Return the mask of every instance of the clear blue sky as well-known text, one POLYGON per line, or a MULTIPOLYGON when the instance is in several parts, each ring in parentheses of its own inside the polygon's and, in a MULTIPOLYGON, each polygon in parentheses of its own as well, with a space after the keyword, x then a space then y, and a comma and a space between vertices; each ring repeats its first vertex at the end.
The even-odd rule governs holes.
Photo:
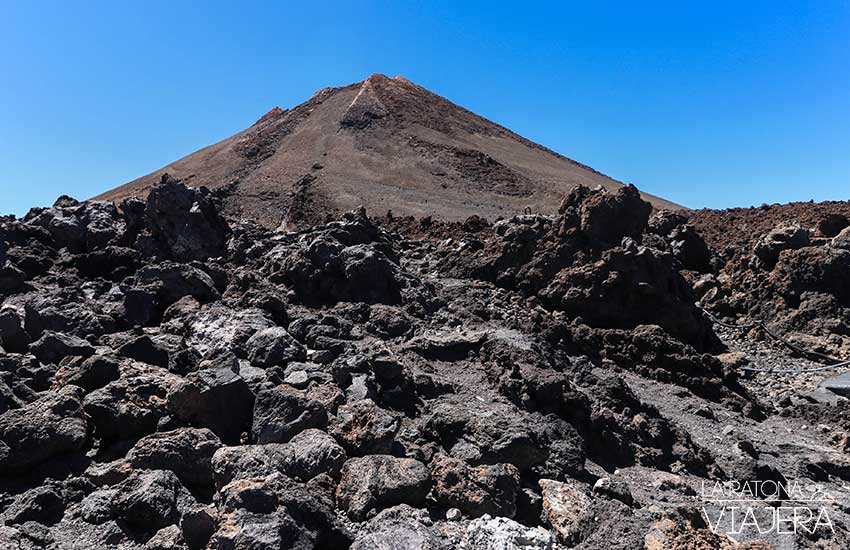
POLYGON ((294 2, 49 2, 0 0, 0 212, 25 213, 30 206, 50 204, 60 193, 85 198, 149 172, 177 158, 241 130, 275 105, 289 107, 306 99, 318 88, 355 82, 374 72, 406 77, 529 138, 621 180, 690 207, 721 207, 801 200, 850 199, 850 1, 787 2, 557 2, 549 4, 482 2, 294 2))

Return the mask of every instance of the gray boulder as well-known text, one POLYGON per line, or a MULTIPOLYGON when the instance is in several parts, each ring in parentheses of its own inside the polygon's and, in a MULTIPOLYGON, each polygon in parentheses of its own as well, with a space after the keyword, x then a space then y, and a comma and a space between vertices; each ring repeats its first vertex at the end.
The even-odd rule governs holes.
POLYGON ((399 429, 400 423, 399 419, 379 407, 370 399, 365 399, 349 404, 340 406, 330 432, 343 446, 351 456, 361 456, 371 454, 390 454, 395 436, 399 429))
POLYGON ((245 344, 251 364, 257 367, 266 368, 276 365, 284 365, 293 361, 303 361, 306 357, 306 352, 302 345, 283 328, 279 327, 271 327, 256 332, 245 344))
POLYGON ((753 248, 753 252, 763 266, 771 270, 779 258, 779 254, 784 250, 794 250, 810 245, 809 231, 798 226, 783 226, 774 229, 762 236, 753 248))
POLYGON ((272 443, 260 445, 246 445, 220 448, 215 453, 211 461, 216 487, 220 488, 234 480, 262 477, 277 473, 306 482, 324 473, 337 478, 346 458, 345 452, 328 434, 316 429, 308 429, 298 434, 288 443, 272 443))
POLYGON ((226 239, 230 232, 230 227, 218 211, 209 191, 205 188, 191 188, 165 174, 149 194, 145 212, 145 219, 155 238, 164 243, 175 259, 184 262, 206 259, 223 255, 225 251, 226 239))
POLYGON ((42 364, 57 364, 64 358, 70 356, 80 356, 87 357, 93 355, 95 351, 94 347, 87 341, 71 335, 50 331, 45 331, 40 338, 29 346, 31 352, 42 364))
POLYGON ((831 244, 832 247, 846 250, 850 251, 850 227, 847 227, 842 230, 832 239, 831 244))
POLYGON ((152 434, 139 440, 126 456, 133 468, 153 470, 169 470, 175 473, 182 482, 190 486, 213 486, 212 457, 222 445, 219 439, 207 428, 180 428, 172 431, 152 434))
POLYGON ((257 443, 284 443, 300 432, 310 428, 326 429, 328 420, 327 411, 320 402, 307 398, 304 393, 288 385, 284 384, 263 390, 257 395, 254 408, 252 432, 253 440, 257 443))
POLYGON ((179 381, 168 393, 168 408, 178 418, 190 424, 209 428, 226 444, 239 444, 242 434, 250 429, 254 396, 247 384, 239 375, 226 368, 196 370, 179 381))
POLYGON ((370 510, 378 510, 400 504, 407 504, 414 507, 422 506, 431 486, 430 474, 426 465, 414 459, 393 457, 386 455, 371 455, 363 457, 349 459, 343 467, 339 484, 337 488, 336 497, 338 506, 347 512, 350 518, 356 521, 362 521, 370 510))
POLYGON ((48 394, 34 402, 26 405, 22 408, 8 411, 0 416, 0 471, 10 473, 26 471, 37 464, 64 454, 82 450, 87 440, 87 419, 81 403, 82 393, 79 387, 70 386, 48 394))
POLYGON ((554 538, 551 533, 539 527, 528 527, 510 519, 500 517, 492 518, 486 515, 469 523, 466 534, 465 540, 467 548, 473 548, 477 550, 552 550, 556 547, 554 538))
POLYGON ((110 504, 112 511, 116 518, 124 521, 135 528, 145 532, 153 533, 167 526, 178 524, 184 511, 190 509, 195 502, 190 493, 184 488, 175 474, 170 471, 157 470, 138 472, 114 487, 110 504))
POLYGON ((184 383, 182 379, 160 368, 129 361, 121 365, 119 378, 85 396, 83 405, 93 427, 95 437, 106 441, 145 436, 156 431, 158 422, 170 413, 167 404, 168 394, 180 384, 184 383))

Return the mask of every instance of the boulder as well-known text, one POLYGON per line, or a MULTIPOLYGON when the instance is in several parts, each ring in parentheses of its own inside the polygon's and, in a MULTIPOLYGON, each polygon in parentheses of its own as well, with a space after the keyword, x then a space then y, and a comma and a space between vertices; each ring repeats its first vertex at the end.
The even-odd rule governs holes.
POLYGON ((252 432, 253 440, 257 443, 285 443, 301 431, 311 428, 326 429, 328 420, 327 412, 322 404, 306 397, 303 392, 291 386, 285 384, 266 389, 258 393, 254 408, 252 432))
POLYGON ((14 500, 0 515, 0 519, 7 525, 16 525, 31 521, 46 525, 53 525, 61 519, 65 509, 65 494, 60 485, 50 483, 29 490, 17 496, 14 500))
POLYGON ((58 386, 74 385, 83 388, 87 393, 102 388, 119 377, 119 361, 111 357, 100 355, 92 355, 77 366, 63 366, 56 372, 54 384, 58 386))
POLYGON ((79 451, 85 446, 87 439, 87 418, 81 403, 82 393, 78 387, 70 386, 47 394, 22 408, 8 411, 0 416, 0 472, 7 474, 26 471, 37 464, 56 457, 79 451))
POLYGON ((235 480, 265 477, 278 472, 286 474, 288 465, 292 463, 294 452, 290 444, 272 443, 261 445, 244 445, 224 447, 218 449, 212 457, 211 462, 216 488, 220 488, 235 480))
POLYGON ((251 364, 257 367, 266 368, 277 365, 285 365, 292 361, 303 361, 306 357, 306 352, 302 345, 283 328, 279 327, 269 327, 256 332, 245 344, 251 364))
POLYGON ((152 336, 143 334, 125 343, 118 348, 119 355, 166 369, 169 365, 169 355, 180 350, 181 338, 170 335, 152 336))
POLYGON ((170 471, 156 470, 137 472, 113 488, 110 504, 112 512, 116 518, 143 532, 154 533, 167 526, 179 524, 182 513, 194 504, 194 498, 182 485, 176 475, 170 471))
POLYGON ((276 473, 306 482, 322 474, 337 478, 346 458, 345 452, 327 433, 314 429, 307 429, 297 435, 288 443, 272 443, 260 445, 247 445, 232 447, 224 447, 217 450, 211 461, 214 474, 216 487, 221 487, 236 479, 245 479, 263 477, 276 473))
POLYGON ((57 364, 64 358, 70 356, 77 356, 88 357, 94 354, 95 350, 93 346, 85 340, 71 335, 50 331, 45 331, 40 338, 29 346, 31 352, 42 364, 57 364))
POLYGON ((704 240, 693 226, 689 225, 683 225, 676 228, 668 236, 671 251, 673 255, 685 269, 704 273, 711 270, 711 265, 712 253, 704 240))
POLYGON ((169 261, 165 261, 158 264, 147 265, 140 268, 132 279, 133 287, 147 290, 157 297, 158 303, 161 311, 184 296, 191 296, 203 303, 219 299, 220 295, 212 279, 204 272, 192 266, 169 261))
POLYGON ((677 228, 688 223, 688 218, 684 215, 680 213, 665 209, 662 209, 655 212, 648 220, 646 231, 653 234, 663 237, 667 237, 677 228))
POLYGON ((57 248, 66 248, 72 252, 81 252, 85 250, 86 230, 85 223, 81 216, 77 215, 79 205, 55 205, 51 208, 33 209, 24 217, 24 224, 40 227, 47 231, 57 248))
POLYGON ((261 536, 261 528, 250 525, 259 520, 260 525, 271 521, 264 536, 272 537, 272 542, 281 546, 266 546, 266 538, 247 548, 288 548, 309 550, 315 548, 348 548, 351 543, 350 535, 333 510, 333 501, 310 485, 296 482, 280 474, 273 474, 264 478, 244 479, 231 482, 219 491, 216 500, 222 515, 218 530, 211 542, 212 548, 220 548, 221 536, 250 539, 254 534, 261 536), (279 525, 292 525, 295 531, 286 531, 288 538, 281 543, 279 525), (251 518, 247 524, 243 524, 242 519, 251 518))
POLYGON ((479 517, 485 514, 494 516, 513 517, 516 512, 516 500, 520 485, 519 472, 513 465, 507 464, 484 465, 473 467, 461 460, 438 454, 430 463, 431 475, 434 484, 433 493, 438 502, 447 507, 455 507, 472 517, 479 517))
POLYGON ((528 527, 510 519, 501 517, 492 518, 486 515, 470 522, 466 530, 465 541, 468 548, 479 550, 555 550, 556 542, 550 532, 540 527, 528 527))
POLYGON ((211 550, 279 550, 284 548, 296 550, 307 550, 315 548, 315 540, 310 533, 306 533, 289 515, 273 513, 274 514, 256 513, 243 510, 238 510, 226 515, 226 523, 213 534, 207 547, 211 550))
POLYGON ((180 378, 163 369, 132 362, 122 363, 120 377, 103 387, 93 391, 86 396, 83 402, 84 409, 89 418, 96 438, 108 441, 141 437, 153 433, 161 419, 169 415, 167 401, 169 394, 174 388, 183 383, 180 378))
POLYGON ((213 486, 213 472, 211 461, 214 454, 222 445, 219 439, 207 428, 180 428, 172 431, 152 434, 144 437, 137 442, 127 455, 127 459, 134 468, 153 470, 171 470, 186 486, 213 486))
POLYGON ((850 226, 841 231, 832 239, 831 244, 832 247, 836 248, 850 251, 850 226))
POLYGON ((100 277, 115 280, 119 280, 133 272, 141 263, 140 253, 130 248, 115 246, 109 246, 104 248, 95 250, 85 254, 75 255, 74 264, 81 276, 88 278, 100 277))
POLYGON ((772 269, 779 258, 779 254, 784 250, 794 250, 810 245, 809 231, 798 226, 782 226, 774 229, 764 235, 758 240, 753 249, 754 254, 765 268, 772 269))
POLYGON ((634 499, 632 495, 627 482, 620 478, 608 477, 601 477, 595 483, 592 490, 594 494, 599 494, 612 499, 618 500, 629 506, 634 505, 634 499))
POLYGON ((333 438, 323 431, 316 429, 306 429, 293 437, 289 443, 293 450, 291 457, 291 461, 287 467, 285 474, 303 481, 308 481, 321 474, 326 474, 336 478, 339 474, 347 458, 345 451, 333 438))
POLYGON ((846 216, 839 214, 828 214, 819 221, 817 227, 818 232, 822 237, 832 238, 836 237, 839 233, 850 225, 850 219, 846 216))
POLYGON ((177 383, 168 393, 168 409, 178 418, 190 424, 208 428, 226 444, 239 444, 242 434, 250 429, 254 400, 254 396, 244 379, 230 369, 224 368, 198 370, 191 373, 177 383))
POLYGON ((513 464, 522 472, 545 463, 549 455, 549 442, 544 439, 539 428, 512 405, 501 401, 483 402, 472 396, 447 395, 432 404, 430 415, 425 418, 425 432, 438 441, 452 456, 473 464, 486 464, 506 463, 513 464))
POLYGON ((16 353, 24 353, 28 351, 31 340, 29 335, 24 328, 24 318, 16 309, 10 308, 0 310, 0 344, 7 352, 16 353))
POLYGON ((378 406, 370 399, 364 399, 340 406, 337 411, 336 417, 330 429, 330 433, 341 443, 350 456, 361 456, 371 454, 390 454, 392 449, 395 436, 399 429, 400 423, 399 419, 378 406))
POLYGON ((284 282, 293 287, 302 302, 311 304, 334 303, 340 301, 392 304, 401 303, 401 289, 403 276, 400 268, 372 244, 359 244, 347 247, 335 239, 323 235, 317 237, 308 245, 285 260, 284 282))
POLYGON ((145 543, 144 550, 186 550, 187 548, 180 528, 176 525, 170 525, 159 530, 145 543))
POLYGON ((403 310, 397 307, 381 304, 373 304, 370 308, 369 320, 366 325, 367 330, 383 338, 394 338, 407 334, 410 330, 412 325, 412 321, 403 310))
POLYGON ((808 247, 804 249, 784 251, 767 279, 773 291, 784 297, 790 304, 796 304, 806 293, 813 292, 830 294, 838 304, 850 305, 850 250, 825 247, 808 247))
POLYGON ((539 482, 542 491, 543 501, 542 519, 553 528, 560 542, 569 545, 575 545, 580 542, 593 522, 592 500, 576 482, 560 482, 541 478, 539 482))
POLYGON ((8 261, 0 263, 0 293, 5 293, 10 294, 19 290, 23 287, 27 277, 26 273, 8 261))
POLYGON ((225 251, 226 239, 230 232, 230 228, 218 211, 209 191, 205 188, 190 188, 166 174, 150 192, 145 210, 145 220, 154 237, 164 243, 174 259, 184 262, 206 259, 223 255, 225 251))
POLYGON ((343 467, 339 484, 336 493, 337 504, 341 509, 346 511, 351 519, 361 522, 370 510, 378 510, 400 504, 406 504, 416 507, 421 506, 431 487, 430 474, 425 464, 413 459, 392 457, 387 455, 372 455, 363 457, 349 459, 343 467))
POLYGON ((646 226, 652 209, 651 205, 641 199, 639 191, 632 185, 626 185, 612 192, 599 188, 592 190, 582 185, 574 188, 560 206, 559 213, 564 219, 577 218, 579 230, 593 248, 606 249, 615 246, 625 237, 638 239, 646 226))
POLYGON ((434 524, 426 511, 412 508, 407 505, 402 504, 380 512, 359 530, 351 550, 450 550, 453 546, 434 524))
POLYGON ((256 309, 237 310, 218 304, 204 307, 184 320, 181 332, 186 333, 186 344, 194 348, 203 356, 210 356, 216 353, 228 351, 233 353, 240 358, 247 358, 248 352, 246 346, 249 339, 257 333, 275 325, 263 311, 256 309))
POLYGON ((186 510, 182 515, 180 523, 180 527, 183 538, 186 542, 187 546, 192 550, 199 550, 206 547, 217 527, 218 514, 215 506, 203 506, 199 505, 186 510))
POLYGON ((700 351, 709 351, 719 348, 719 341, 713 331, 711 324, 694 305, 695 298, 691 287, 674 266, 673 256, 648 248, 631 244, 625 248, 616 247, 603 253, 601 259, 595 262, 563 270, 538 295, 546 306, 566 312, 571 317, 581 317, 585 323, 595 328, 614 328, 631 329, 640 324, 657 324, 669 333, 700 351))

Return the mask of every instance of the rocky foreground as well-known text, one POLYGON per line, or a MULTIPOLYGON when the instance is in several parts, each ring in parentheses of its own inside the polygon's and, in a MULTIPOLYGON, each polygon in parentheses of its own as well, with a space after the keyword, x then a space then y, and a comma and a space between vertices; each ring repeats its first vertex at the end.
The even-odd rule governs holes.
POLYGON ((632 186, 614 193, 577 187, 554 216, 524 215, 491 224, 478 217, 451 224, 405 218, 370 219, 362 210, 300 232, 280 233, 221 217, 216 194, 165 177, 146 200, 82 203, 63 196, 52 208, 33 210, 21 220, 0 217, 0 548, 98 549, 511 549, 848 548, 850 417, 843 402, 822 403, 798 391, 780 395, 738 375, 768 353, 761 329, 733 336, 713 326, 696 301, 728 321, 756 319, 813 350, 837 354, 850 352, 850 234, 846 217, 817 228, 782 226, 739 246, 713 250, 684 215, 652 211, 632 186), (834 496, 833 529, 785 535, 751 533, 732 537, 712 531, 703 513, 702 483, 792 479, 821 483, 834 496))

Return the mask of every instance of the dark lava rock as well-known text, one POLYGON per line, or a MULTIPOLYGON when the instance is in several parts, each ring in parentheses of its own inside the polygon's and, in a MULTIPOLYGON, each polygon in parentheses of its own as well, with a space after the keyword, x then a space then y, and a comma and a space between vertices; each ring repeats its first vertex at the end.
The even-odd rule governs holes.
POLYGON ((192 296, 201 302, 205 302, 218 299, 220 295, 211 278, 204 272, 189 265, 166 261, 159 264, 145 266, 139 269, 132 279, 136 286, 148 291, 156 297, 163 311, 168 306, 185 296, 192 296))
MULTIPOLYGON (((599 484, 591 498, 584 489, 604 470, 628 467, 629 484, 640 488, 662 471, 723 480, 757 466, 730 464, 722 446, 703 447, 706 419, 693 409, 763 419, 763 410, 730 367, 708 352, 720 351, 712 325, 695 300, 723 315, 767 319, 778 333, 801 332, 824 349, 850 347, 849 253, 835 223, 804 242, 793 234, 766 237, 753 261, 754 242, 721 251, 707 248, 701 234, 718 236, 695 212, 655 214, 632 186, 610 191, 580 187, 568 195, 556 215, 522 214, 490 223, 476 217, 460 223, 387 217, 370 219, 362 208, 298 231, 270 231, 244 221, 224 221, 218 201, 239 217, 228 190, 192 189, 166 176, 147 199, 127 199, 119 205, 60 199, 53 207, 35 209, 23 219, 0 217, 0 548, 237 549, 431 549, 525 546, 551 547, 557 533, 562 541, 584 539, 588 548, 639 547, 656 518, 635 506, 627 487, 599 484), (664 400, 671 398, 701 406, 672 410, 664 400)), ((827 483, 848 473, 837 457, 801 461, 794 452, 808 434, 794 432, 802 440, 781 457, 783 463, 827 483)), ((844 432, 842 416, 797 403, 782 414, 810 414, 844 432)), ((257 124, 268 138, 291 129, 282 110, 257 124)), ((660 491, 674 505, 686 491, 671 486, 660 491)), ((772 446, 760 441, 747 449, 766 458, 772 446)), ((753 225, 762 233, 786 219, 753 225)), ((800 227, 811 227, 827 213, 825 209, 800 227)))
POLYGON ((0 415, 0 471, 8 474, 25 471, 37 464, 47 460, 83 449, 87 441, 87 419, 81 403, 82 393, 78 387, 70 386, 56 392, 52 392, 22 408, 8 411, 0 415))
POLYGON ((839 233, 850 225, 850 219, 846 216, 839 214, 828 214, 819 221, 817 227, 818 232, 821 236, 829 238, 836 237, 839 233))
POLYGON ((216 548, 290 548, 307 550, 313 548, 348 548, 351 543, 350 534, 334 513, 332 499, 309 484, 301 484, 279 474, 273 474, 268 477, 234 481, 220 490, 217 499, 223 516, 218 529, 210 544, 216 548), (230 546, 232 540, 237 544, 230 546))
POLYGON ((304 481, 308 481, 322 474, 326 474, 336 478, 339 474, 347 458, 345 451, 329 434, 317 429, 307 429, 294 436, 289 443, 293 450, 291 462, 286 469, 286 474, 304 481))
POLYGON ((170 412, 167 405, 169 393, 183 381, 164 369, 130 363, 122 366, 120 378, 86 395, 83 404, 85 411, 89 418, 96 438, 108 441, 119 439, 140 437, 153 433, 161 419, 168 416, 170 412))
POLYGON ((189 374, 185 379, 181 379, 168 393, 168 408, 178 418, 191 424, 208 428, 227 444, 235 444, 239 442, 242 434, 250 429, 254 400, 254 396, 244 379, 229 369, 220 368, 200 370, 189 374))
POLYGON ((31 340, 30 336, 24 329, 24 320, 20 314, 11 308, 0 311, 0 344, 6 351, 14 353, 24 353, 28 351, 31 340))
POLYGON ((846 250, 850 251, 850 228, 845 228, 834 237, 831 242, 832 247, 846 250))
POLYGON ((248 357, 252 365, 262 368, 266 368, 276 365, 285 365, 292 361, 300 361, 306 359, 306 353, 302 345, 284 329, 280 327, 271 327, 257 332, 246 342, 245 346, 248 352, 248 357))
POLYGON ((620 243, 623 237, 638 239, 647 223, 652 209, 651 205, 641 199, 638 190, 632 185, 625 185, 613 193, 605 192, 596 192, 581 186, 574 189, 561 205, 559 211, 563 215, 574 212, 578 219, 578 228, 590 241, 594 247, 609 248, 620 243))
POLYGON ((456 507, 469 516, 476 517, 486 514, 494 516, 513 517, 516 512, 516 501, 520 486, 519 470, 509 464, 500 464, 471 467, 461 460, 442 455, 434 458, 430 465, 434 487, 433 491, 437 500, 448 508, 456 507))
POLYGON ((351 456, 361 456, 371 454, 390 454, 395 436, 399 429, 400 420, 379 407, 371 399, 365 399, 349 404, 340 406, 337 412, 335 421, 329 431, 343 446, 351 456))
POLYGON ((205 259, 222 255, 225 249, 226 239, 230 231, 229 226, 219 213, 209 192, 204 188, 189 188, 165 174, 158 185, 154 187, 148 198, 145 213, 145 219, 155 238, 159 239, 166 245, 174 259, 185 262, 205 259))
POLYGON ((175 474, 170 471, 156 470, 136 473, 113 488, 111 503, 111 508, 116 516, 135 528, 146 532, 153 533, 162 528, 179 523, 182 513, 194 504, 194 500, 190 493, 184 488, 175 474))
POLYGON ((756 244, 753 249, 754 254, 763 264, 767 269, 771 269, 776 263, 779 258, 779 254, 784 250, 795 250, 809 245, 809 232, 801 227, 791 226, 786 226, 777 228, 764 235, 756 244))
POLYGON ((672 257, 649 248, 631 245, 625 249, 615 248, 604 253, 602 259, 594 263, 562 271, 540 294, 544 302, 573 316, 578 316, 593 327, 606 328, 633 328, 638 325, 650 323, 660 325, 671 334, 700 350, 717 350, 720 342, 714 334, 710 323, 693 304, 695 300, 690 286, 674 268, 672 257))
POLYGON ((105 386, 119 377, 119 361, 111 357, 99 355, 94 355, 87 358, 79 365, 60 368, 55 377, 55 383, 60 386, 65 385, 74 385, 83 388, 87 393, 105 386))
POLYGON ((449 550, 454 547, 441 533, 427 513, 403 504, 382 511, 369 521, 351 546, 351 550, 449 550))
POLYGON ((3 262, 0 262, 0 293, 9 293, 14 292, 22 288, 28 276, 20 269, 7 261, 3 262))
POLYGON ((341 509, 345 510, 351 518, 357 521, 364 519, 370 510, 384 508, 400 504, 408 504, 415 507, 422 504, 431 487, 430 475, 426 466, 420 462, 412 459, 400 458, 384 455, 371 455, 365 457, 349 459, 344 465, 336 494, 337 502, 341 509))
POLYGON ((49 484, 31 489, 18 496, 10 506, 4 510, 0 517, 6 525, 15 525, 31 521, 46 525, 53 525, 61 519, 65 509, 65 495, 60 485, 49 484))
POLYGON ((83 339, 70 335, 49 331, 45 331, 39 339, 30 345, 30 352, 41 362, 46 364, 51 363, 56 364, 64 358, 70 356, 78 356, 87 357, 93 355, 95 351, 93 346, 83 339))
POLYGON ((252 433, 253 440, 258 443, 285 443, 301 431, 311 428, 326 429, 328 420, 327 412, 323 405, 317 401, 308 398, 299 390, 286 384, 262 390, 257 396, 254 409, 252 433))
POLYGON ((213 486, 213 475, 211 460, 217 449, 222 446, 218 438, 209 429, 180 428, 172 431, 153 434, 140 439, 128 453, 127 458, 134 468, 153 470, 169 470, 175 473, 182 482, 190 486, 213 486))
POLYGON ((305 482, 323 474, 337 478, 347 457, 344 450, 326 433, 316 429, 307 429, 297 435, 288 443, 272 443, 260 445, 247 445, 221 448, 215 454, 212 461, 216 486, 219 488, 236 479, 245 479, 268 476, 274 473, 279 473, 305 482))
POLYGON ((431 408, 431 414, 425 421, 425 432, 432 434, 452 456, 474 464, 487 463, 509 463, 524 471, 545 463, 549 454, 547 442, 539 424, 516 411, 511 405, 501 402, 482 403, 473 396, 447 396, 438 400, 431 408))

